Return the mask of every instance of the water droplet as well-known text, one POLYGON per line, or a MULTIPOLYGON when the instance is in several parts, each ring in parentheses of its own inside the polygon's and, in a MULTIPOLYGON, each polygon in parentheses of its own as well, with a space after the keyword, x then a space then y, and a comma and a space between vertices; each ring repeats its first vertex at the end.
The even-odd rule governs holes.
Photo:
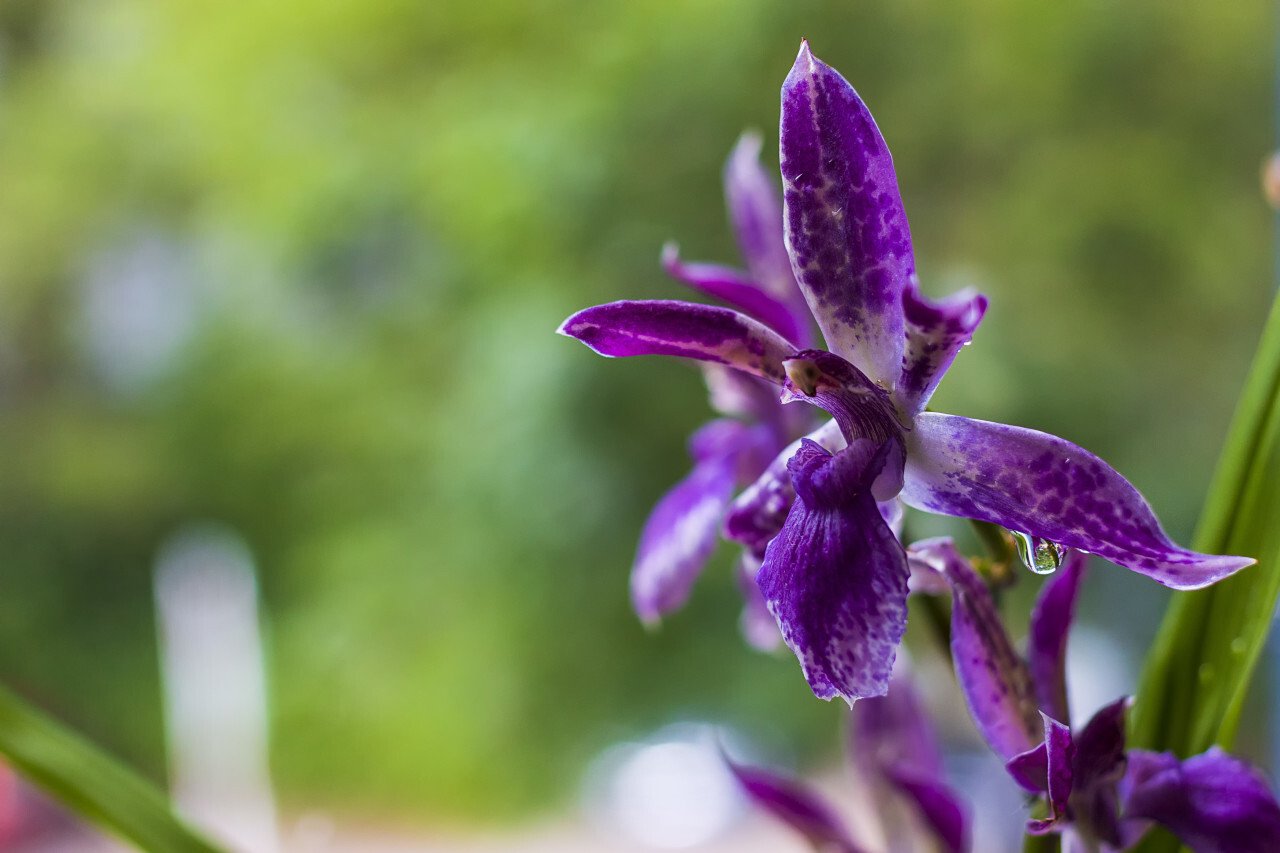
POLYGON ((1066 550, 1063 546, 1042 538, 1019 532, 1013 532, 1020 559, 1029 569, 1038 574, 1051 574, 1061 566, 1066 550))
POLYGON ((1198 674, 1199 680, 1202 684, 1206 684, 1213 680, 1215 673, 1215 669, 1213 665, 1208 663, 1204 663, 1199 667, 1198 674))
POLYGON ((1237 637, 1230 643, 1230 649, 1233 654, 1242 655, 1247 651, 1248 644, 1244 637, 1237 637))

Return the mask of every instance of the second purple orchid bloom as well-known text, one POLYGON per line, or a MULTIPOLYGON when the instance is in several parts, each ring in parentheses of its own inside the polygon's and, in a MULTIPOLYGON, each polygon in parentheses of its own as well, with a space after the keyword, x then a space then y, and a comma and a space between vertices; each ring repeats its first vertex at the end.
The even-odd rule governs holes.
POLYGON ((1263 776, 1248 764, 1216 748, 1183 761, 1173 755, 1126 748, 1125 715, 1130 701, 1124 698, 1102 708, 1081 728, 1072 729, 1065 672, 1067 639, 1086 565, 1085 555, 1072 551, 1061 572, 1044 584, 1032 613, 1025 660, 1016 652, 984 582, 947 539, 921 541, 909 549, 913 563, 940 572, 953 590, 951 645, 956 674, 976 727, 1019 785, 1042 801, 1045 815, 1028 821, 1029 834, 1061 833, 1063 853, 1117 853, 1134 845, 1153 823, 1163 825, 1196 853, 1263 853, 1280 850, 1280 807, 1263 776))
MULTIPOLYGON (((889 522, 895 499, 920 510, 987 521, 1055 545, 1091 552, 1178 590, 1204 587, 1254 562, 1248 558, 1198 554, 1173 544, 1138 491, 1105 462, 1061 438, 1018 427, 925 411, 929 398, 956 355, 969 342, 986 309, 986 297, 966 290, 936 304, 919 293, 909 229, 889 152, 868 110, 844 77, 814 57, 805 43, 782 88, 780 150, 784 190, 781 220, 788 265, 829 350, 808 348, 808 320, 799 316, 788 291, 750 286, 751 278, 711 275, 668 258, 674 272, 742 310, 675 301, 623 301, 589 308, 570 317, 559 330, 606 356, 674 355, 729 368, 775 386, 782 400, 817 404, 834 418, 798 445, 789 445, 727 510, 724 532, 764 558, 757 576, 760 591, 816 696, 849 700, 885 694, 907 617, 908 557, 889 522)), ((719 513, 733 487, 726 464, 718 475, 678 487, 651 516, 636 570, 641 575, 674 577, 672 596, 637 594, 642 616, 651 597, 655 613, 681 598, 709 549, 705 520, 719 513)), ((759 230, 741 229, 753 273, 787 284, 770 229, 776 217, 767 211, 758 217, 759 230)), ((708 458, 695 447, 695 477, 708 458)), ((774 442, 792 437, 775 429, 774 442)))

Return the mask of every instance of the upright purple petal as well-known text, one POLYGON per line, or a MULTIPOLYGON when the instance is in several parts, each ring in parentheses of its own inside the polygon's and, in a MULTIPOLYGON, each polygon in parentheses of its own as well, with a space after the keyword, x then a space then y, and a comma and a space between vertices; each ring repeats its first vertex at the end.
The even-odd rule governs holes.
POLYGON ((568 318, 557 332, 579 340, 601 355, 616 357, 657 354, 678 356, 714 363, 725 364, 780 384, 786 376, 781 363, 794 352, 793 347, 777 333, 757 321, 730 309, 669 300, 622 301, 591 307, 568 318))
POLYGON ((905 552, 883 519, 869 488, 884 464, 888 446, 861 439, 833 456, 814 441, 806 440, 788 465, 797 496, 780 534, 769 544, 757 579, 787 643, 800 660, 803 673, 816 695, 826 700, 840 695, 852 704, 855 699, 884 694, 906 623, 907 571, 905 552))
POLYGON ((756 281, 731 268, 707 263, 686 263, 681 260, 676 243, 668 243, 663 247, 662 266, 669 275, 710 296, 722 300, 771 328, 796 346, 805 346, 810 337, 807 327, 801 323, 789 306, 769 293, 756 281))
POLYGON ((960 350, 970 341, 986 310, 987 298, 971 289, 965 289, 935 303, 921 295, 917 284, 913 279, 903 291, 903 304, 906 332, 906 343, 901 376, 895 389, 895 398, 904 414, 912 418, 923 410, 942 377, 960 350))
POLYGON ((1068 802, 1073 789, 1076 748, 1069 727, 1046 715, 1042 714, 1047 761, 1047 791, 1053 819, 1061 820, 1068 816, 1068 802))
POLYGON ((885 388, 892 388, 902 368, 904 344, 902 291, 915 273, 910 234, 888 148, 864 103, 840 74, 814 57, 805 41, 790 73, 783 84, 780 129, 781 164, 784 187, 785 232, 793 270, 830 349, 856 363, 865 374, 885 388))
POLYGON ((1150 507, 1132 485, 1103 461, 1063 439, 1034 430, 941 414, 923 413, 907 436, 908 461, 902 499, 910 506, 933 512, 988 521, 1069 547, 1096 554, 1178 590, 1204 587, 1254 562, 1244 557, 1204 555, 1179 547, 1166 537, 1150 507))
POLYGON ((1030 675, 1025 664, 1015 651, 986 586, 965 559, 953 551, 944 556, 943 573, 952 587, 953 599, 951 646, 956 674, 976 726, 993 750, 1006 761, 1033 748, 1040 740, 1042 727, 1030 675))
POLYGON ((775 298, 789 306, 804 323, 807 332, 810 316, 792 271, 789 257, 785 247, 782 202, 776 185, 777 175, 770 175, 762 166, 760 160, 762 141, 758 133, 744 133, 731 153, 724 170, 724 185, 730 220, 743 258, 752 278, 775 298))
MULTIPOLYGON (((795 494, 787 464, 801 447, 801 441, 797 440, 785 448, 756 480, 732 502, 725 516, 724 534, 727 539, 741 543, 750 549, 762 552, 768 544, 781 530, 794 500, 795 494)), ((835 421, 829 421, 807 436, 833 454, 847 445, 835 421)))
POLYGON ((964 853, 971 848, 970 822, 967 810, 955 792, 940 780, 938 776, 925 774, 913 769, 896 765, 891 765, 885 769, 886 778, 897 791, 914 805, 946 853, 964 853))
POLYGON ((644 622, 653 622, 686 603, 692 586, 714 549, 721 520, 737 482, 743 456, 754 453, 759 440, 758 433, 738 421, 720 420, 705 424, 690 440, 691 451, 696 463, 689 475, 666 494, 656 505, 645 524, 631 575, 631 596, 634 609, 644 622))
POLYGON ((1062 570, 1044 583, 1031 613, 1027 655, 1040 706, 1049 715, 1068 724, 1071 720, 1065 678, 1065 666, 1069 629, 1073 618, 1078 591, 1087 567, 1087 555, 1073 550, 1065 561, 1062 570))
POLYGON ((1179 762, 1171 755, 1157 755, 1138 750, 1129 751, 1131 787, 1125 802, 1126 817, 1156 821, 1167 828, 1196 853, 1272 853, 1280 849, 1280 806, 1263 775, 1246 763, 1214 747, 1204 754, 1179 762))
POLYGON ((732 762, 727 762, 745 792, 752 801, 803 835, 816 849, 838 853, 862 853, 862 849, 852 839, 836 812, 822 796, 798 780, 760 769, 740 766, 732 762))

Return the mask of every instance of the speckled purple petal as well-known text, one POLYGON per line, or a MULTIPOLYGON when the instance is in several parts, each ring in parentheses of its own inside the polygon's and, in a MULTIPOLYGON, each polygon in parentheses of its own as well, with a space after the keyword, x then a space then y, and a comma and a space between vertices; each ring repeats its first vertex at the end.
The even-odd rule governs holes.
POLYGON ((1178 546, 1166 537, 1150 507, 1134 487, 1103 461, 1063 439, 1034 430, 941 414, 921 413, 907 437, 908 458, 902 499, 910 506, 934 512, 988 521, 1060 544, 1096 554, 1178 590, 1204 587, 1254 562, 1249 558, 1198 554, 1178 546))
POLYGON ((862 853, 862 849, 853 841, 834 808, 821 795, 798 780, 762 769, 740 766, 732 762, 727 763, 747 795, 753 802, 803 835, 815 849, 840 853, 862 853))
POLYGON ((782 530, 769 545, 757 579, 787 643, 800 660, 803 673, 816 695, 826 700, 840 695, 850 702, 863 697, 882 695, 887 689, 895 655, 906 626, 907 568, 904 550, 883 519, 869 488, 884 463, 888 447, 860 439, 833 456, 813 441, 805 440, 788 465, 797 496, 782 530))
POLYGON ((912 418, 924 409, 935 388, 958 353, 970 341, 986 310, 987 300, 985 296, 967 288, 937 302, 930 301, 919 292, 918 285, 913 279, 902 292, 906 332, 906 344, 901 376, 893 394, 904 414, 912 418))
POLYGON ((1030 675, 1025 664, 1014 650, 987 588, 965 559, 954 552, 945 556, 943 572, 952 588, 953 598, 951 645, 956 674, 976 726, 993 750, 1005 761, 1032 748, 1040 739, 1042 727, 1030 675))
POLYGON ((1196 853, 1273 853, 1280 850, 1280 806, 1262 774, 1246 763, 1214 747, 1204 754, 1179 762, 1171 755, 1160 755, 1134 749, 1129 752, 1131 785, 1125 803, 1126 817, 1154 820, 1167 828, 1196 853))
POLYGON ((744 133, 730 155, 724 170, 724 184, 730 219, 742 257, 753 279, 774 297, 788 306, 807 339, 811 337, 811 316, 794 276, 784 241, 783 209, 777 186, 777 173, 770 175, 762 166, 760 160, 762 141, 758 133, 744 133))
POLYGON ((766 291, 758 282, 729 267, 706 263, 686 263, 681 260, 676 243, 668 243, 663 247, 662 262, 664 270, 671 276, 697 290, 725 302, 773 329, 797 347, 804 346, 810 337, 807 328, 799 323, 789 307, 766 291))
POLYGON ((736 421, 718 421, 705 425, 690 441, 696 463, 689 475, 666 494, 656 505, 645 524, 631 575, 631 600, 637 615, 645 622, 656 622, 664 615, 684 605, 696 580, 715 547, 720 523, 738 479, 739 455, 751 449, 753 438, 750 428, 736 421))
POLYGON ((740 557, 735 574, 744 603, 739 622, 740 631, 744 639, 751 647, 764 652, 774 652, 782 643, 782 635, 761 591, 756 578, 762 561, 762 555, 758 556, 746 550, 740 557))
POLYGON ((643 355, 671 355, 727 365, 781 384, 785 377, 781 362, 794 352, 793 347, 777 333, 757 321, 730 309, 669 300, 623 301, 591 307, 568 318, 557 331, 561 334, 578 339, 601 355, 612 357, 643 355))
POLYGON ((902 291, 915 272, 909 228, 899 193, 890 153, 871 115, 853 88, 834 70, 814 57, 805 41, 782 89, 780 148, 784 195, 785 234, 794 272, 830 349, 854 362, 868 376, 885 388, 892 388, 902 370, 904 342, 902 291))
POLYGON ((1073 618, 1078 591, 1086 571, 1088 559, 1081 551, 1071 551, 1060 570, 1043 584, 1031 613, 1027 657, 1041 709, 1054 718, 1069 724, 1071 720, 1065 678, 1065 667, 1069 630, 1073 618))
MULTIPOLYGON (((783 449, 761 475, 732 502, 725 516, 723 533, 727 539, 741 543, 749 549, 762 552, 771 540, 778 535, 794 500, 795 493, 787 467, 789 461, 799 449, 801 442, 797 440, 783 449)), ((847 446, 836 422, 828 421, 806 437, 833 453, 847 446)))
POLYGON ((964 853, 971 848, 970 822, 967 809, 954 791, 936 776, 925 774, 909 767, 890 765, 885 770, 885 777, 898 792, 916 807, 920 815, 946 853, 964 853))

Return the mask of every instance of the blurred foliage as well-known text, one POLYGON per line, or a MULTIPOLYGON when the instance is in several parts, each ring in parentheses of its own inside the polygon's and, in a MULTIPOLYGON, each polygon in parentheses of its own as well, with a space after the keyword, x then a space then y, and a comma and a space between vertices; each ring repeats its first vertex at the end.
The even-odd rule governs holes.
MULTIPOLYGON (((1231 4, 970 2, 658 2, 321 0, 264 4, 126 0, 0 4, 0 441, 0 677, 159 777, 163 764, 150 573, 157 544, 189 519, 218 519, 243 533, 259 561, 271 641, 275 773, 286 801, 441 814, 507 814, 561 799, 595 749, 679 718, 731 719, 769 742, 812 751, 828 741, 837 711, 809 697, 793 661, 750 654, 739 643, 727 548, 685 610, 650 637, 628 612, 625 572, 647 507, 684 472, 683 436, 707 415, 698 373, 666 360, 607 363, 551 332, 573 309, 614 298, 682 296, 656 267, 661 241, 678 238, 688 258, 734 259, 718 185, 720 164, 743 127, 775 128, 778 89, 802 35, 861 90, 893 147, 926 290, 936 294, 972 282, 993 297, 986 324, 936 399, 939 409, 1051 430, 1099 452, 1143 488, 1176 538, 1186 541, 1269 300, 1269 218, 1257 192, 1257 167, 1269 144, 1273 10, 1259 0, 1231 4)), ((1096 609, 1145 641, 1162 602, 1153 585, 1098 571, 1096 609)))

